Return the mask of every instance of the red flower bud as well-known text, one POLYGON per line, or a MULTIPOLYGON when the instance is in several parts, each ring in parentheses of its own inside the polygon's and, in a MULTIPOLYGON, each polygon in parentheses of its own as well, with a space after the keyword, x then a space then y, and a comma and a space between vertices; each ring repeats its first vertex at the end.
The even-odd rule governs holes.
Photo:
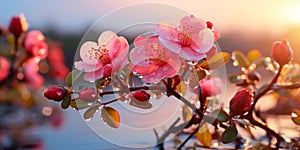
POLYGON ((213 27, 213 23, 209 21, 207 21, 206 24, 207 24, 207 28, 208 28, 212 29, 213 27))
POLYGON ((96 91, 92 88, 89 87, 85 89, 81 91, 80 91, 79 95, 79 99, 80 99, 86 102, 91 102, 97 99, 97 95, 96 91))
POLYGON ((65 97, 67 93, 67 89, 65 87, 61 86, 53 86, 49 87, 44 93, 44 96, 49 99, 56 101, 60 101, 63 100, 64 96, 65 97))
POLYGON ((251 92, 247 89, 242 89, 231 99, 230 104, 230 111, 231 115, 242 115, 246 113, 250 107, 253 100, 253 96, 251 92))
POLYGON ((273 59, 282 66, 289 63, 292 60, 293 56, 293 52, 288 41, 286 40, 282 40, 284 41, 277 41, 273 43, 272 52, 271 54, 273 59))
POLYGON ((133 98, 138 101, 140 102, 144 102, 149 101, 150 97, 150 93, 149 95, 146 91, 142 90, 139 90, 133 93, 132 94, 133 98))
POLYGON ((9 31, 15 35, 17 37, 18 37, 23 33, 27 31, 28 27, 28 25, 25 18, 23 14, 19 14, 19 16, 15 17, 12 18, 10 23, 9 26, 9 31))

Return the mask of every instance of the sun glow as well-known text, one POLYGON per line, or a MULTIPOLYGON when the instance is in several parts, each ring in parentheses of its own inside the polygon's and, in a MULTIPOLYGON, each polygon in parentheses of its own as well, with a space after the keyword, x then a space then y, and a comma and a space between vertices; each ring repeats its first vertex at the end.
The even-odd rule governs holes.
POLYGON ((300 8, 299 10, 300 6, 300 5, 296 5, 298 6, 293 6, 293 7, 289 9, 290 10, 286 12, 288 12, 288 17, 290 21, 300 23, 300 8))

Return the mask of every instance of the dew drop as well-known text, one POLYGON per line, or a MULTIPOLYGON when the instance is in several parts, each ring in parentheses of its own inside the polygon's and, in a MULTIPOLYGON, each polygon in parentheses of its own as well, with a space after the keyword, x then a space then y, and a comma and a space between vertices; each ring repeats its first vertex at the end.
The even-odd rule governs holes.
POLYGON ((84 120, 87 121, 87 122, 93 120, 90 118, 84 120))
POLYGON ((143 78, 143 75, 138 75, 138 78, 143 78))
POLYGON ((190 65, 194 66, 195 65, 199 62, 196 61, 188 61, 187 63, 190 65))
POLYGON ((185 84, 189 84, 191 82, 187 79, 185 80, 184 81, 185 84))
POLYGON ((59 96, 61 96, 63 92, 60 90, 55 92, 57 93, 56 94, 59 96))
POLYGON ((86 104, 89 106, 92 106, 94 104, 91 102, 86 104))
POLYGON ((119 91, 121 89, 117 87, 115 87, 114 86, 113 91, 119 91))

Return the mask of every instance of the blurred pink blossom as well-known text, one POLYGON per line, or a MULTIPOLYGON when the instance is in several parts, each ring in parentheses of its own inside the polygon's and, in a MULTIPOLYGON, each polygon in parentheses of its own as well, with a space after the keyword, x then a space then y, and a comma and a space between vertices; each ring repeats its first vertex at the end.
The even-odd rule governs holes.
POLYGON ((202 96, 206 97, 210 96, 214 96, 219 94, 224 90, 224 86, 223 82, 220 78, 216 77, 210 77, 212 78, 204 79, 199 81, 200 89, 201 87, 202 96))
POLYGON ((24 72, 25 78, 29 85, 30 87, 35 89, 39 88, 43 85, 44 81, 43 77, 39 74, 39 68, 38 64, 40 60, 38 59, 40 58, 29 58, 24 64, 24 72))
POLYGON ((41 31, 35 30, 34 30, 27 33, 26 36, 24 40, 24 46, 28 53, 29 52, 32 56, 36 57, 40 57, 42 59, 46 58, 48 55, 48 46, 45 42, 45 38, 41 31))
POLYGON ((0 56, 0 71, 1 69, 0 74, 0 82, 3 80, 9 75, 10 71, 11 64, 9 62, 5 57, 0 56))
POLYGON ((98 43, 92 41, 88 41, 83 44, 80 49, 80 56, 82 60, 75 62, 75 68, 81 71, 85 72, 84 79, 88 81, 94 81, 103 77, 108 77, 115 73, 119 72, 124 68, 128 61, 128 56, 127 58, 129 46, 127 40, 123 37, 118 37, 114 32, 110 31, 105 31, 100 35, 98 39, 98 43))
POLYGON ((151 33, 147 33, 140 36, 135 39, 134 43, 134 47, 130 53, 130 57, 131 61, 130 66, 132 72, 139 75, 143 76, 142 79, 143 82, 152 83, 157 82, 167 77, 169 78, 175 76, 178 72, 180 68, 180 57, 176 54, 170 51, 163 45, 160 42, 157 35, 151 33))
POLYGON ((49 54, 48 59, 50 64, 51 70, 50 69, 51 76, 55 78, 56 79, 60 80, 64 80, 67 75, 69 71, 69 70, 65 64, 65 60, 64 53, 62 50, 62 47, 60 43, 56 42, 49 45, 49 54))
POLYGON ((197 61, 206 58, 206 53, 212 48, 215 39, 213 31, 209 28, 207 28, 207 23, 202 20, 191 15, 183 17, 180 21, 180 23, 178 26, 170 24, 158 24, 156 28, 156 33, 157 31, 159 35, 159 39, 163 44, 163 45, 173 52, 177 54, 182 58, 189 61, 197 61))

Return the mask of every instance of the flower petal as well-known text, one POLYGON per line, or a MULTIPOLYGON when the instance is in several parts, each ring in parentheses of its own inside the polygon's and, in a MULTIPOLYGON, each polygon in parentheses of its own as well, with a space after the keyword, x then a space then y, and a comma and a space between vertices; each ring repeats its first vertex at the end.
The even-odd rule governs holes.
POLYGON ((103 68, 100 69, 94 72, 89 72, 85 73, 84 78, 84 80, 92 82, 97 81, 95 80, 99 79, 103 77, 103 68))
POLYGON ((99 48, 97 44, 97 43, 90 41, 85 42, 81 47, 80 50, 80 56, 82 60, 86 63, 91 64, 96 64, 98 62, 99 56, 99 51, 97 49, 99 48))
POLYGON ((167 40, 163 39, 160 35, 159 40, 168 50, 169 50, 177 54, 180 53, 180 52, 182 49, 181 45, 176 42, 174 42, 167 40))
POLYGON ((145 51, 143 47, 134 47, 131 51, 129 55, 130 59, 133 64, 138 64, 142 62, 147 59, 148 59, 148 55, 146 51, 145 51))
POLYGON ((159 35, 160 36, 164 39, 167 40, 174 42, 178 42, 178 32, 179 31, 175 30, 175 26, 173 26, 166 24, 158 24, 155 29, 155 30, 159 35))
MULTIPOLYGON (((199 31, 203 29, 206 28, 206 21, 205 23, 202 19, 194 17, 193 15, 189 15, 191 16, 186 16, 182 18, 180 22, 180 26, 184 28, 188 28, 190 33, 196 33, 201 32, 199 31)), ((183 32, 189 35, 189 34, 185 32, 182 29, 181 31, 183 32)))
POLYGON ((180 52, 179 56, 184 59, 190 61, 198 61, 206 57, 207 56, 203 53, 199 53, 197 52, 193 49, 189 47, 183 47, 183 50, 180 52))
POLYGON ((102 33, 101 34, 98 39, 98 42, 99 46, 108 45, 109 42, 113 39, 118 38, 118 36, 112 31, 106 31, 102 33))
POLYGON ((191 45, 196 51, 201 53, 205 53, 210 50, 211 46, 212 47, 214 43, 214 35, 210 29, 204 29, 200 31, 198 35, 200 36, 198 38, 194 40, 196 44, 197 47, 194 47, 194 45, 191 45))
POLYGON ((92 72, 98 70, 102 67, 104 66, 100 63, 94 64, 88 64, 83 61, 78 61, 74 63, 75 68, 81 71, 86 72, 92 72))

